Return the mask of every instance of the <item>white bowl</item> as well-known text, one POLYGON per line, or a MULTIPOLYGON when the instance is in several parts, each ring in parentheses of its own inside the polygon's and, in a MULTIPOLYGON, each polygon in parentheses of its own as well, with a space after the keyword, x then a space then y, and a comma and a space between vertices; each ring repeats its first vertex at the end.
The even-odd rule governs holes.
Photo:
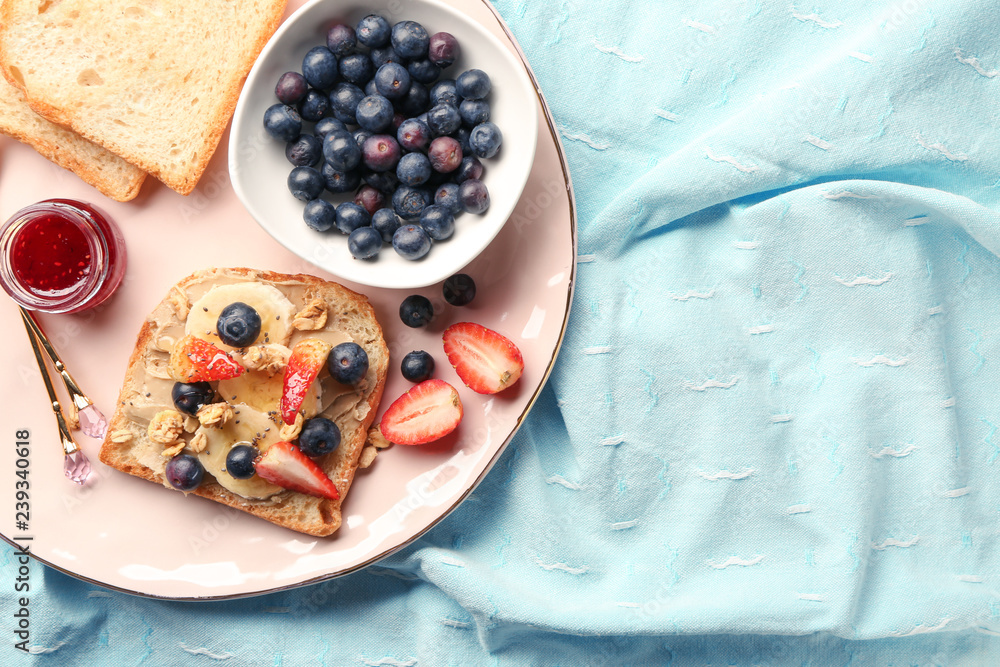
MULTIPOLYGON (((229 169, 235 192, 254 219, 276 240, 303 259, 343 279, 368 286, 406 289, 432 285, 459 271, 486 248, 511 215, 528 178, 534 158, 537 139, 537 96, 521 61, 483 27, 452 8, 432 0, 378 0, 369 3, 356 0, 313 0, 297 11, 281 25, 261 53, 248 76, 235 111, 229 145, 229 169), (456 216, 456 233, 448 240, 434 243, 429 253, 419 261, 405 260, 386 244, 374 260, 356 260, 348 252, 347 237, 335 229, 322 234, 307 227, 302 218, 304 203, 294 198, 287 188, 287 176, 293 167, 284 156, 285 143, 270 137, 263 129, 264 110, 277 102, 273 90, 278 79, 285 71, 301 71, 302 58, 311 47, 325 44, 326 29, 336 21, 355 26, 360 19, 371 13, 381 14, 392 24, 405 20, 419 21, 431 35, 442 30, 455 35, 461 47, 461 57, 441 75, 451 79, 467 69, 478 68, 489 74, 493 86, 489 98, 492 119, 504 135, 500 151, 494 158, 482 160, 485 167, 483 181, 490 192, 491 204, 485 214, 462 213, 456 216)), ((323 198, 335 203, 349 200, 354 196, 325 194, 323 198)))

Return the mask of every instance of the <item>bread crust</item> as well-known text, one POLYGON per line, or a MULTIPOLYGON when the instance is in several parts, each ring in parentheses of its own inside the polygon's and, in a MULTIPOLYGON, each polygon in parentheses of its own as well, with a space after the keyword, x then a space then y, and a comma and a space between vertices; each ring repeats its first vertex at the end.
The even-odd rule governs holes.
MULTIPOLYGON (((364 324, 375 333, 371 340, 357 342, 365 348, 370 360, 369 376, 374 375, 375 384, 367 389, 361 402, 368 409, 355 430, 342 433, 342 441, 336 451, 316 460, 337 485, 341 497, 337 500, 323 499, 285 490, 267 501, 249 500, 229 491, 214 481, 203 484, 191 493, 248 513, 292 530, 320 537, 334 533, 341 525, 341 505, 353 481, 358 465, 358 460, 381 399, 388 370, 389 352, 374 312, 366 297, 339 284, 306 274, 293 275, 242 268, 201 270, 178 282, 173 289, 183 289, 210 276, 257 281, 278 286, 289 283, 299 283, 325 296, 338 295, 337 303, 353 309, 351 316, 365 318, 364 324)), ((163 477, 139 461, 134 452, 147 436, 144 427, 126 414, 126 405, 138 397, 137 389, 129 381, 138 367, 143 366, 154 347, 156 326, 151 316, 144 322, 129 360, 125 380, 100 453, 100 461, 118 470, 163 485, 163 477), (129 431, 133 437, 129 442, 117 443, 112 440, 115 434, 124 430, 129 431)), ((169 303, 170 293, 159 306, 169 303)))

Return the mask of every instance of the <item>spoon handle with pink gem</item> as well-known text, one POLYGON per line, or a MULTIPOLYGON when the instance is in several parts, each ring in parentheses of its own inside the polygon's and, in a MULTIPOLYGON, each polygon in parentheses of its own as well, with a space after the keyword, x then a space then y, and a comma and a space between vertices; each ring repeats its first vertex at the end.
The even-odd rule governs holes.
POLYGON ((40 327, 29 312, 21 306, 21 312, 25 325, 28 329, 34 347, 39 342, 49 357, 62 378, 72 401, 77 410, 80 421, 81 429, 86 435, 99 439, 104 439, 107 429, 107 420, 88 397, 79 387, 40 327))
POLYGON ((39 346, 39 342, 29 322, 30 316, 25 315, 22 310, 24 322, 36 361, 38 365, 50 402, 51 407, 55 415, 64 455, 64 469, 67 477, 78 484, 83 484, 89 475, 90 469, 90 464, 86 456, 76 443, 72 436, 64 417, 39 346))

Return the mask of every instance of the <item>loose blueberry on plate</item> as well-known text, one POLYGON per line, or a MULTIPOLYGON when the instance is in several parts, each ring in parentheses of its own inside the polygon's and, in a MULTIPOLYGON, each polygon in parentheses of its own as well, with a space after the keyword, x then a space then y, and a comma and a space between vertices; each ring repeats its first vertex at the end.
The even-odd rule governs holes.
POLYGON ((471 131, 469 139, 469 144, 473 152, 477 157, 484 158, 490 158, 496 155, 500 148, 502 141, 502 135, 499 129, 494 123, 488 121, 475 126, 471 131))
POLYGON ((395 191, 392 198, 393 208, 397 215, 405 220, 417 220, 424 208, 431 203, 432 197, 425 191, 421 189, 405 185, 400 185, 395 191))
POLYGON ((448 67, 454 63, 460 55, 461 51, 459 43, 455 37, 451 34, 446 32, 439 32, 430 36, 429 41, 428 54, 428 58, 442 69, 448 67))
POLYGON ((428 150, 428 156, 431 165, 434 170, 440 173, 449 173, 454 171, 461 165, 463 158, 463 153, 459 142, 452 137, 442 136, 434 139, 431 143, 428 150))
POLYGON ((358 41, 365 46, 372 48, 378 48, 386 46, 390 43, 391 35, 391 30, 390 25, 386 19, 378 15, 372 14, 361 19, 356 28, 356 36, 358 41))
POLYGON ((470 178, 459 185, 459 197, 464 211, 476 214, 480 214, 484 212, 488 209, 490 202, 489 193, 484 183, 477 179, 470 178))
POLYGON ((208 382, 187 383, 177 382, 172 386, 171 395, 173 404, 179 411, 194 416, 200 408, 213 402, 216 393, 208 382))
POLYGON ((395 63, 405 65, 405 59, 400 56, 391 46, 371 49, 369 56, 372 62, 373 66, 376 70, 388 63, 395 63))
POLYGON ((404 324, 412 328, 418 328, 427 325, 432 319, 434 314, 433 307, 430 301, 427 297, 420 295, 410 295, 403 300, 399 309, 399 314, 401 319, 404 324))
POLYGON ((248 346, 254 342, 260 334, 262 323, 259 313, 251 306, 242 302, 234 302, 223 309, 217 321, 217 331, 221 342, 232 347, 240 348, 248 346))
POLYGON ((331 107, 336 118, 343 123, 349 125, 353 125, 357 124, 355 113, 357 106, 365 96, 363 90, 354 84, 344 82, 337 84, 330 94, 331 107))
POLYGON ((354 169, 361 163, 361 151, 352 133, 335 131, 328 134, 323 141, 323 157, 330 166, 339 171, 349 171, 354 169))
MULTIPOLYGON (((368 137, 362 147, 362 155, 365 167, 375 172, 381 172, 394 171, 400 159, 401 153, 400 147, 395 138, 389 135, 381 134, 368 137)), ((366 182, 383 191, 395 189, 395 181, 376 184, 371 183, 366 176, 366 182)))
POLYGON ((411 260, 417 260, 427 255, 431 246, 431 240, 426 231, 418 225, 408 224, 401 227, 394 233, 392 243, 394 249, 401 257, 411 260))
POLYGON ((339 64, 339 71, 340 75, 343 80, 356 85, 363 85, 372 78, 373 66, 369 57, 365 54, 355 53, 341 58, 339 64))
MULTIPOLYGON (((375 171, 365 171, 364 178, 365 183, 390 196, 395 192, 399 185, 398 180, 395 174, 395 163, 393 163, 388 171, 381 172, 375 171)), ((395 161, 398 162, 398 156, 395 161)))
POLYGON ((481 180, 484 170, 483 165, 477 157, 473 155, 465 155, 454 177, 455 182, 459 184, 469 179, 474 179, 481 180))
POLYGON ((362 380, 367 373, 369 366, 368 355, 362 347, 353 342, 344 342, 336 346, 330 351, 327 361, 327 368, 332 378, 342 384, 351 385, 356 384, 362 380))
POLYGON ((237 444, 232 447, 226 456, 226 461, 225 470, 229 475, 235 479, 248 479, 254 476, 255 472, 255 460, 259 454, 257 448, 249 444, 237 444))
POLYGON ((407 70, 411 78, 416 81, 423 84, 431 84, 437 80, 440 76, 441 68, 430 60, 426 58, 412 61, 407 65, 407 70))
POLYGON ((455 183, 447 183, 440 185, 435 194, 434 199, 435 204, 442 207, 450 212, 454 215, 461 213, 463 209, 459 197, 459 185, 455 183))
POLYGON ((298 72, 291 71, 283 74, 279 78, 275 88, 275 94, 278 100, 286 105, 296 105, 304 98, 308 91, 308 84, 304 77, 298 72))
POLYGON ((347 131, 346 125, 338 119, 330 117, 325 117, 315 123, 313 130, 314 134, 319 138, 322 139, 331 132, 339 130, 342 131, 347 131))
POLYGON ((399 218, 391 208, 383 208, 376 211, 372 216, 371 227, 380 234, 383 242, 391 244, 393 240, 393 236, 396 231, 401 225, 399 218))
POLYGON ((351 232, 348 239, 348 249, 354 259, 371 259, 377 256, 381 248, 383 240, 379 232, 370 227, 360 227, 351 232))
POLYGON ((394 110, 392 104, 387 98, 380 95, 369 95, 362 99, 356 110, 356 119, 361 128, 373 133, 385 132, 393 122, 394 110))
POLYGON ((406 380, 416 383, 429 379, 433 375, 435 364, 433 357, 425 351, 421 350, 412 351, 405 355, 401 362, 401 373, 406 380))
POLYGON ((421 153, 413 152, 402 156, 399 161, 396 170, 397 177, 402 184, 412 187, 416 187, 425 183, 430 177, 432 169, 431 164, 427 156, 421 153))
POLYGON ((302 67, 302 73, 306 81, 314 88, 325 89, 331 88, 337 80, 338 68, 338 62, 336 56, 325 46, 316 46, 309 50, 303 58, 302 67))
POLYGON ((429 35, 421 24, 410 20, 396 23, 391 30, 391 38, 392 46, 400 56, 410 59, 417 59, 427 55, 429 44, 429 35))
POLYGON ((315 417, 305 421, 299 436, 298 445, 301 452, 310 457, 316 457, 331 453, 339 447, 341 440, 341 432, 335 423, 326 417, 315 417))
POLYGON ((484 100, 463 100, 459 106, 459 113, 463 122, 466 126, 473 127, 490 119, 490 108, 488 103, 484 100))
POLYGON ((263 121, 265 129, 271 137, 287 142, 294 141, 302 131, 302 120, 300 114, 292 107, 281 103, 270 106, 265 112, 263 121))
POLYGON ((174 457, 166 464, 165 475, 168 482, 172 487, 182 491, 189 491, 198 487, 202 482, 204 475, 204 470, 201 463, 194 456, 183 454, 174 457))
POLYGON ((457 107, 447 104, 438 104, 429 110, 427 123, 435 136, 445 136, 454 133, 461 125, 461 119, 457 107))
POLYGON ((464 100, 476 100, 485 98, 489 94, 491 87, 491 82, 489 76, 481 70, 477 69, 470 69, 459 75, 456 79, 456 87, 458 95, 464 100))
POLYGON ((369 185, 364 185, 355 193, 354 202, 362 207, 371 215, 385 206, 386 200, 384 193, 369 185))
POLYGON ((307 226, 312 229, 319 232, 326 232, 333 228, 336 222, 336 207, 332 204, 322 199, 317 198, 307 203, 303 212, 303 218, 307 226))
POLYGON ((299 106, 299 112, 301 117, 305 120, 315 122, 323 118, 328 114, 330 105, 328 95, 314 88, 309 90, 299 106))
POLYGON ((397 130, 396 138, 399 144, 403 149, 410 151, 423 151, 429 146, 431 138, 430 133, 430 128, 423 122, 415 118, 410 118, 403 121, 397 130))
POLYGON ((460 104, 461 100, 458 94, 456 81, 452 79, 442 79, 434 84, 429 91, 430 103, 435 106, 441 104, 445 104, 456 107, 460 104))
POLYGON ((295 198, 304 201, 309 201, 315 199, 320 196, 326 184, 323 176, 312 167, 295 167, 289 174, 287 180, 288 188, 295 198))
POLYGON ((338 58, 346 56, 353 52, 357 43, 356 33, 353 27, 338 23, 334 25, 328 30, 326 39, 327 43, 327 48, 338 58))
POLYGON ((295 141, 287 143, 285 149, 285 155, 289 162, 296 166, 313 166, 322 158, 322 141, 318 137, 307 134, 302 134, 295 141))
POLYGON ((455 219, 453 214, 444 207, 436 205, 429 205, 422 211, 420 219, 420 225, 434 241, 442 241, 448 239, 454 234, 455 226, 455 219))
POLYGON ((337 206, 336 223, 338 230, 345 234, 349 234, 358 228, 370 225, 370 216, 366 210, 361 206, 353 202, 345 202, 337 206))
POLYGON ((448 303, 455 306, 464 306, 468 304, 475 298, 476 292, 476 286, 472 277, 467 274, 460 273, 449 277, 443 282, 443 296, 448 303))
POLYGON ((328 163, 323 162, 321 169, 321 175, 324 180, 326 189, 331 192, 336 194, 350 192, 354 191, 360 184, 361 179, 360 174, 357 170, 343 171, 338 170, 328 163))
POLYGON ((407 69, 398 63, 390 62, 379 67, 373 78, 377 91, 387 99, 396 100, 400 99, 408 93, 411 83, 411 78, 407 69))

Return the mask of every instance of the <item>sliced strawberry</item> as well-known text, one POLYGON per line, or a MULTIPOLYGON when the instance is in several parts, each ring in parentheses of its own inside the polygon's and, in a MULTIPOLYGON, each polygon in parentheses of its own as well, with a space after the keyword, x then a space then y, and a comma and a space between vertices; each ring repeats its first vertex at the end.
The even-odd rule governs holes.
POLYGON ((332 346, 329 342, 314 338, 307 338, 300 341, 293 347, 284 372, 282 395, 280 401, 280 410, 283 421, 287 424, 293 424, 297 413, 303 402, 310 386, 317 376, 326 361, 332 346))
POLYGON ((335 500, 339 499, 339 493, 334 483, 318 465, 304 454, 292 443, 285 441, 280 441, 271 445, 264 454, 256 459, 256 473, 265 480, 283 488, 314 496, 335 500))
POLYGON ((503 390, 517 382, 523 372, 524 364, 522 354, 514 343, 499 333, 475 323, 461 322, 446 329, 443 335, 444 349, 449 361, 465 384, 475 392, 483 394, 493 394, 503 390))
POLYGON ((463 407, 456 389, 446 382, 439 379, 429 379, 414 386, 391 404, 382 417, 380 428, 383 437, 393 443, 404 445, 415 445, 424 444, 438 439, 450 433, 457 427, 463 416, 463 407))
POLYGON ((229 379, 242 375, 246 370, 224 351, 209 342, 191 335, 186 335, 177 342, 172 349, 168 365, 168 371, 171 377, 178 382, 189 383, 229 379))

